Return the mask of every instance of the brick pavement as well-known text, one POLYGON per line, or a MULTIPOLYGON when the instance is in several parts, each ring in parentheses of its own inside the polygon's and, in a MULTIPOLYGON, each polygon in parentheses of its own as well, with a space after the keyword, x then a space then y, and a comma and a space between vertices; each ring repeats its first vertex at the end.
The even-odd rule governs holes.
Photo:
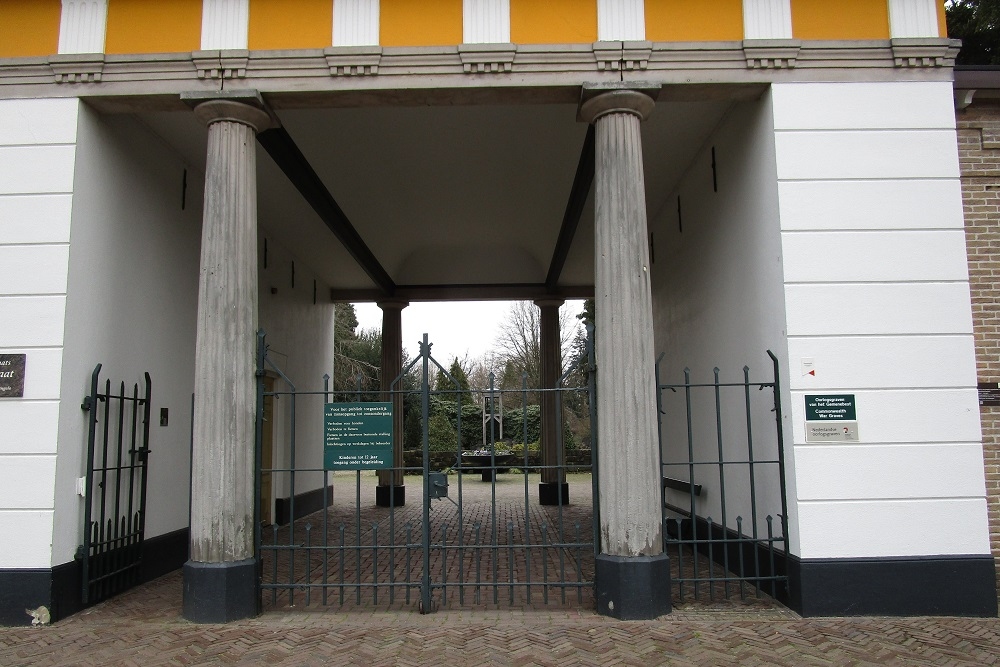
MULTIPOLYGON (((1000 665, 1000 619, 928 618, 803 619, 765 597, 679 604, 672 614, 653 621, 623 622, 599 616, 571 599, 564 607, 557 596, 551 604, 476 604, 459 605, 456 601, 434 614, 420 615, 415 604, 394 606, 355 603, 303 606, 301 598, 294 608, 280 605, 255 619, 224 625, 194 625, 180 618, 182 577, 175 572, 46 628, 0 628, 0 664, 4 667, 63 665, 96 666, 229 665, 475 665, 1000 665)), ((492 492, 490 485, 474 482, 462 496, 472 503, 492 492)), ((589 498, 581 488, 574 504, 589 510, 589 498)))
POLYGON ((344 611, 334 606, 321 611, 268 612, 256 619, 223 625, 194 625, 180 618, 181 577, 176 572, 45 628, 0 628, 0 665, 6 667, 68 665, 109 667, 119 665, 299 665, 596 665, 1000 665, 1000 619, 928 618, 801 619, 788 610, 734 605, 689 605, 655 621, 620 622, 585 611, 551 610, 516 610, 446 611, 424 616, 412 611, 344 611))

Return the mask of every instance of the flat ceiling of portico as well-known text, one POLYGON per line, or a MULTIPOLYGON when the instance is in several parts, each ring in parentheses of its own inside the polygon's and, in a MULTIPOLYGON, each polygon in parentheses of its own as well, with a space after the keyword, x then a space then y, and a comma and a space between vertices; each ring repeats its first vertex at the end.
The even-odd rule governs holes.
MULTIPOLYGON (((397 285, 539 284, 545 281, 588 127, 576 120, 576 105, 557 104, 443 106, 281 109, 278 113, 283 125, 382 266, 397 285)), ((268 236, 284 246, 334 288, 352 290, 376 287, 262 148, 258 147, 258 185, 259 221, 268 236)), ((732 102, 725 100, 660 102, 642 128, 648 212, 658 211, 695 154, 732 102)), ((206 132, 189 112, 151 112, 140 117, 197 168, 204 170, 206 132)), ((565 286, 593 285, 593 197, 591 193, 558 284, 565 286)))

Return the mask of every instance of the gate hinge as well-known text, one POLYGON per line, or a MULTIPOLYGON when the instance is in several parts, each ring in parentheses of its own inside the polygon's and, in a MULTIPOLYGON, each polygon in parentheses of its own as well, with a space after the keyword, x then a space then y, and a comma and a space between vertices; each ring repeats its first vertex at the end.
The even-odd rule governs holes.
POLYGON ((89 396, 85 396, 81 405, 81 409, 84 411, 89 412, 92 406, 92 396, 88 395, 89 396))

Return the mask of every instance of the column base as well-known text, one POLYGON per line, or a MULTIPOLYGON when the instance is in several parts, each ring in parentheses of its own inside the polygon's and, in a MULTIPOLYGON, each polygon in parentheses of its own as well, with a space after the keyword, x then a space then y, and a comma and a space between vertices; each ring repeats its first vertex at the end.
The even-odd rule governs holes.
POLYGON ((378 485, 376 488, 376 506, 381 507, 400 507, 405 505, 405 485, 392 486, 388 485, 378 485))
POLYGON ((539 504, 551 506, 558 505, 565 505, 569 504, 569 490, 568 483, 548 482, 541 482, 539 485, 539 504))
POLYGON ((183 567, 183 606, 182 613, 185 619, 197 623, 223 623, 258 616, 258 593, 256 585, 257 569, 256 560, 251 558, 242 561, 218 563, 203 563, 188 560, 183 567))
POLYGON ((598 613, 623 620, 649 620, 671 612, 671 589, 670 562, 667 554, 641 557, 624 557, 600 554, 596 557, 595 570, 595 584, 598 613))

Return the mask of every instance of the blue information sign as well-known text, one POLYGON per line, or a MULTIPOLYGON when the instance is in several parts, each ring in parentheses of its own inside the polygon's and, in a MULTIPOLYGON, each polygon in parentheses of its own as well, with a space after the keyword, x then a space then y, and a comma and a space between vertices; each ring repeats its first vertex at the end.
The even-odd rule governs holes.
POLYGON ((392 468, 392 455, 393 419, 391 402, 359 402, 355 403, 330 403, 325 405, 324 420, 324 468, 328 470, 355 470, 392 468))

